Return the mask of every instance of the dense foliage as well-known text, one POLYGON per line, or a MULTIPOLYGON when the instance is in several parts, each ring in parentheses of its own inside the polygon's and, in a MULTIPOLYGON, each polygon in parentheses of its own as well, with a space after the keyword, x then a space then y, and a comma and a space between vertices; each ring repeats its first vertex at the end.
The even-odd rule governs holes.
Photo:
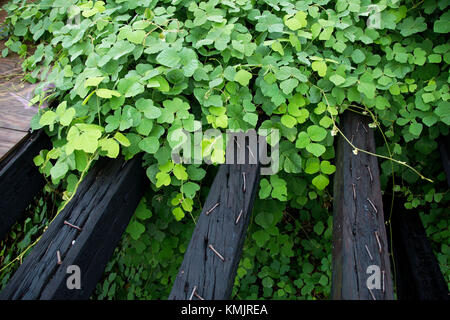
MULTIPOLYGON (((450 121, 449 80, 450 45, 447 41, 450 24, 449 1, 415 1, 381 0, 373 7, 371 1, 360 0, 316 1, 259 0, 161 1, 152 0, 108 1, 43 0, 30 3, 14 0, 5 7, 9 13, 10 37, 3 55, 13 50, 23 56, 28 81, 41 81, 33 103, 42 103, 48 94, 60 104, 48 110, 41 110, 32 123, 32 129, 44 128, 52 138, 54 149, 42 151, 34 161, 53 186, 66 189, 64 199, 70 198, 88 164, 99 156, 131 158, 142 151, 152 190, 141 203, 113 260, 108 267, 109 276, 98 291, 99 297, 119 297, 157 298, 166 296, 187 244, 207 190, 205 164, 173 164, 170 151, 179 141, 174 132, 181 128, 191 132, 199 128, 236 129, 276 129, 280 131, 280 171, 275 175, 263 177, 234 291, 236 298, 283 297, 323 298, 329 295, 331 230, 329 183, 334 170, 334 136, 339 133, 339 114, 348 109, 371 116, 371 127, 377 130, 383 188, 387 192, 405 195, 405 207, 421 210, 441 247, 436 247, 446 278, 450 276, 447 265, 449 254, 448 214, 444 210, 450 199, 436 154, 438 136, 448 135, 450 121), (168 288, 146 287, 143 283, 164 283, 168 288)), ((204 136, 202 141, 203 155, 218 164, 223 158, 223 153, 214 147, 215 140, 204 136)))

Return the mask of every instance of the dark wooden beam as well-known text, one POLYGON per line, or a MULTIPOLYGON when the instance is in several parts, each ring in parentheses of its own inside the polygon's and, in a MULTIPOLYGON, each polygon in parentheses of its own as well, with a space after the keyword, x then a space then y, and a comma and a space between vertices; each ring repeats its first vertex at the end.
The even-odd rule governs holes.
POLYGON ((21 143, 4 158, 0 163, 0 239, 3 239, 17 220, 21 217, 27 207, 31 202, 34 196, 42 189, 45 184, 45 179, 33 162, 33 158, 43 149, 49 149, 51 145, 50 140, 44 131, 38 131, 26 136, 21 143))
POLYGON ((241 255, 246 232, 252 211, 254 198, 259 186, 260 166, 256 164, 225 164, 220 166, 219 170, 214 180, 200 216, 197 223, 189 245, 169 296, 169 300, 186 300, 193 299, 218 300, 229 299, 233 286, 237 269, 241 255))
MULTIPOLYGON (((449 296, 448 287, 442 274, 437 260, 433 253, 433 251, 420 218, 417 212, 412 212, 404 208, 402 199, 396 199, 393 210, 392 221, 393 250, 396 275, 397 298, 401 300, 449 300, 449 296)), ((386 201, 390 202, 390 198, 386 201)))
MULTIPOLYGON (((393 290, 384 216, 377 158, 360 151, 355 155, 350 145, 343 137, 339 135, 337 145, 336 173, 334 177, 334 199, 333 232, 332 299, 369 300, 393 299, 393 290), (368 274, 366 269, 371 265, 378 266, 382 274, 381 285, 380 289, 368 289, 367 280, 372 273, 368 274)), ((374 131, 368 127, 368 118, 347 110, 341 118, 340 127, 346 137, 357 147, 375 153, 374 131)))
POLYGON ((145 190, 147 178, 141 164, 141 157, 138 156, 126 162, 122 159, 101 159, 93 167, 82 182, 73 198, 54 220, 11 279, 5 288, 0 294, 0 299, 88 299, 102 275, 105 267, 110 258, 145 190), (71 274, 67 272, 70 265, 75 265, 79 267, 81 272, 81 289, 68 289, 66 282, 71 274), (65 224, 65 221, 82 229, 65 224), (58 254, 62 260, 58 265, 58 254))

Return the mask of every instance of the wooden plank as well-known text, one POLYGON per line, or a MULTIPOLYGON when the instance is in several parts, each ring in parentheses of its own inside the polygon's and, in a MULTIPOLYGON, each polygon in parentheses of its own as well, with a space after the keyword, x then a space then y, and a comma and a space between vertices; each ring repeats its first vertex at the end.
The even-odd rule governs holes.
MULTIPOLYGON (((397 295, 398 299, 403 300, 449 300, 449 296, 448 287, 442 274, 437 260, 433 253, 432 248, 420 218, 417 212, 407 211, 403 205, 403 201, 396 199, 394 206, 392 218, 392 226, 393 248, 396 275, 397 295)), ((389 198, 387 203, 391 202, 389 198)))
POLYGON ((49 148, 51 144, 47 135, 42 130, 28 135, 24 141, 12 152, 0 162, 0 194, 2 195, 0 199, 0 239, 4 238, 12 226, 21 216, 33 198, 43 187, 45 183, 45 179, 34 164, 33 159, 42 149, 49 148))
MULTIPOLYGON (((379 171, 377 158, 361 152, 354 156, 351 145, 340 136, 338 140, 336 165, 337 169, 334 179, 333 247, 332 280, 332 298, 354 300, 393 299, 393 291, 383 208, 379 177, 379 171), (384 274, 384 293, 382 288, 369 290, 366 283, 368 278, 372 273, 367 274, 367 268, 371 265, 377 265, 384 274)), ((341 126, 343 133, 357 147, 375 153, 374 131, 368 127, 368 118, 348 111, 342 116, 341 126)))
MULTIPOLYGON (((22 68, 22 60, 18 54, 12 52, 6 57, 0 57, 0 111, 2 115, 0 118, 0 158, 9 151, 8 148, 12 148, 27 135, 30 125, 31 120, 38 110, 36 105, 28 105, 29 101, 34 97, 35 84, 21 81, 24 75, 22 68), (9 128, 11 131, 4 131, 9 128)), ((3 5, 8 1, 0 0, 0 23, 3 23, 6 17, 6 11, 2 9, 3 5)), ((0 40, 0 51, 7 47, 5 45, 5 40, 0 40)), ((45 103, 42 108, 48 107, 45 103)))
POLYGON ((88 299, 102 275, 105 267, 110 258, 145 190, 147 178, 141 164, 141 157, 137 156, 133 159, 126 162, 122 159, 100 159, 81 183, 75 196, 59 214, 49 227, 35 247, 26 258, 0 295, 0 299, 88 299), (69 276, 67 268, 72 265, 79 266, 81 273, 81 289, 68 289, 66 283, 69 276), (81 231, 64 223, 65 221, 79 227, 81 231), (58 251, 62 262, 58 264, 58 251))
POLYGON ((229 299, 235 279, 236 272, 240 259, 246 232, 252 211, 254 198, 259 185, 260 166, 256 164, 229 164, 221 165, 212 185, 180 268, 168 300, 187 300, 191 298, 195 300, 202 298, 208 300, 216 300, 229 299))
POLYGON ((26 132, 14 130, 3 128, 0 127, 0 161, 7 155, 10 150, 14 148, 18 143, 28 135, 28 132, 26 132))

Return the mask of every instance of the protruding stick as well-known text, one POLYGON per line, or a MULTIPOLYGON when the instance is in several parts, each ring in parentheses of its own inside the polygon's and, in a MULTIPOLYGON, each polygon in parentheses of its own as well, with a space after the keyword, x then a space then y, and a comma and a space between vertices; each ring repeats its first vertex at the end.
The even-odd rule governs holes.
POLYGON ((60 252, 61 251, 57 250, 57 261, 58 265, 61 265, 62 263, 60 252))
POLYGON ((217 202, 214 206, 205 212, 206 215, 209 215, 218 205, 219 207, 220 202, 217 202))
POLYGON ((252 158, 256 160, 256 158, 251 150, 249 146, 247 146, 247 148, 249 152, 249 153, 252 157, 252 158))
POLYGON ((218 252, 217 251, 210 243, 209 248, 223 261, 225 261, 224 257, 218 252))
POLYGON ((193 300, 192 299, 195 293, 197 286, 194 286, 193 290, 189 298, 189 300, 193 300))
POLYGON ((203 298, 195 292, 194 293, 194 294, 197 298, 201 300, 206 300, 203 298))
POLYGON ((236 143, 236 144, 240 150, 241 147, 237 140, 236 136, 233 137, 235 138, 233 138, 236 143))
POLYGON ((376 299, 373 293, 369 287, 368 289, 371 295, 373 300, 377 300, 376 299))
POLYGON ((365 132, 367 133, 368 131, 362 123, 362 126, 365 132))
POLYGON ((243 191, 245 194, 246 190, 246 173, 244 172, 242 172, 243 178, 243 191))
POLYGON ((76 229, 80 231, 81 231, 83 230, 79 227, 72 224, 65 220, 64 223, 64 224, 76 229))
POLYGON ((381 243, 379 237, 378 233, 379 232, 375 231, 375 234, 379 249, 379 253, 381 253, 382 249, 381 243))
POLYGON ((353 195, 353 199, 356 200, 356 195, 355 184, 352 183, 353 195))
POLYGON ((376 214, 378 212, 377 209, 373 203, 368 197, 367 200, 371 205, 373 208, 376 214))
POLYGON ((243 210, 242 208, 235 222, 235 224, 239 224, 238 223, 242 215, 243 211, 243 210))
POLYGON ((371 254, 367 245, 365 245, 366 250, 371 260, 372 262, 373 260, 373 258, 371 254))
POLYGON ((371 171, 370 166, 368 166, 366 167, 369 173, 371 183, 373 180, 373 176, 371 171))

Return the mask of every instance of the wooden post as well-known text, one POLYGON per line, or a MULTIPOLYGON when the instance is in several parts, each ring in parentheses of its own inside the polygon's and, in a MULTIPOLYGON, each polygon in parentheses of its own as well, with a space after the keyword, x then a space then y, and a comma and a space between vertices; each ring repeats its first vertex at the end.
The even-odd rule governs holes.
POLYGON ((50 148, 51 144, 47 135, 42 131, 38 131, 26 136, 23 141, 0 162, 0 239, 3 239, 17 220, 21 217, 27 207, 31 202, 33 198, 45 185, 45 179, 33 162, 33 158, 43 149, 50 148))
MULTIPOLYGON (((355 155, 350 144, 340 135, 338 139, 336 173, 334 179, 334 199, 333 234, 332 299, 373 300, 393 299, 393 290, 384 216, 377 158, 360 151, 355 155), (370 279, 379 280, 379 288, 368 288, 367 281, 371 275, 375 276, 370 279), (377 267, 380 272, 376 274, 377 267)), ((368 118, 348 111, 343 115, 340 127, 346 137, 357 147, 375 153, 374 135, 373 130, 368 127, 368 118)))
POLYGON ((103 271, 145 190, 147 178, 141 164, 141 156, 126 162, 122 159, 100 159, 87 175, 80 185, 74 197, 59 214, 10 280, 5 288, 0 294, 0 299, 88 299, 102 275, 103 271), (81 278, 81 289, 69 289, 66 283, 69 276, 71 276, 69 267, 74 265, 79 267, 81 278))
POLYGON ((403 201, 397 200, 394 204, 394 208, 392 218, 392 224, 393 250, 396 274, 397 294, 399 300, 449 300, 449 296, 448 287, 442 274, 437 260, 433 253, 433 251, 418 213, 404 209, 403 201))
MULTIPOLYGON (((193 234, 182 264, 177 275, 171 292, 169 296, 169 300, 186 300, 195 299, 216 300, 229 299, 233 286, 237 269, 241 255, 246 232, 252 211, 254 198, 259 185, 260 166, 256 164, 225 164, 220 167, 214 180, 193 234)), ((242 143, 237 148, 246 147, 242 143)))

